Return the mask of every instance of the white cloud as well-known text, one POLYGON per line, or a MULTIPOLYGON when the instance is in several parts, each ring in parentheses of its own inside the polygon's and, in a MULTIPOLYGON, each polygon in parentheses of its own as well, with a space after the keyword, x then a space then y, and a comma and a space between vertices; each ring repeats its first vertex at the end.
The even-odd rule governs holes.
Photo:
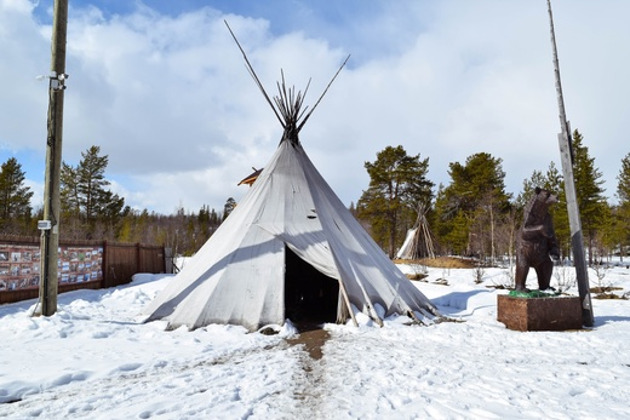
MULTIPOLYGON (((545 2, 487 0, 476 2, 384 2, 341 23, 316 19, 302 31, 272 34, 270 21, 225 13, 208 7, 171 17, 141 6, 130 15, 105 14, 94 7, 71 9, 68 39, 68 80, 64 129, 64 160, 75 164, 88 146, 99 145, 110 161, 107 174, 117 181, 118 192, 133 206, 168 213, 180 205, 195 212, 203 203, 220 210, 228 196, 241 197, 247 189, 235 184, 254 167, 264 166, 278 143, 282 129, 246 71, 241 57, 222 20, 228 19, 266 88, 272 96, 282 67, 289 84, 303 90, 310 76, 313 80, 306 103, 312 106, 348 52, 354 55, 301 134, 307 153, 344 202, 356 201, 369 182, 362 164, 388 145, 403 144, 408 152, 430 158, 430 178, 436 183, 448 183, 447 165, 482 150, 502 159, 508 190, 517 193, 524 178, 558 160, 556 134, 559 130, 545 2)), ((625 102, 630 90, 626 75, 630 57, 620 42, 630 36, 625 20, 630 4, 612 0, 598 2, 557 0, 554 5, 567 110, 575 128, 579 128, 606 179, 609 196, 613 194, 621 157, 629 152, 623 133, 625 102)), ((50 30, 33 16, 33 6, 25 0, 0 0, 0 55, 0 78, 10 80, 0 98, 5 113, 0 114, 0 159, 6 152, 25 148, 42 152, 45 135, 46 86, 33 78, 49 68, 50 30)), ((297 10, 302 20, 310 16, 305 9, 297 10)))
POLYGON ((0 112, 0 148, 14 150, 24 147, 32 147, 38 142, 43 144, 45 140, 45 120, 47 99, 46 95, 47 83, 36 80, 37 75, 48 75, 50 66, 50 46, 40 31, 40 26, 33 21, 31 14, 33 7, 30 3, 22 0, 0 0, 0 61, 0 75, 2 112, 0 112))

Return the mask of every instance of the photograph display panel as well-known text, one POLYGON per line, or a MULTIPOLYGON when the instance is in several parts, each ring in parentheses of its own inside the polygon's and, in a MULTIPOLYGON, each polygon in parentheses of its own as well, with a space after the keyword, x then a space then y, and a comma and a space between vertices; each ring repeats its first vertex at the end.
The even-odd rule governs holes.
MULTIPOLYGON (((0 292, 33 288, 38 288, 40 283, 41 257, 40 247, 33 245, 7 244, 0 244, 0 292)), ((103 247, 75 246, 61 246, 58 251, 58 283, 76 283, 101 280, 103 276, 102 268, 103 254, 103 247)))

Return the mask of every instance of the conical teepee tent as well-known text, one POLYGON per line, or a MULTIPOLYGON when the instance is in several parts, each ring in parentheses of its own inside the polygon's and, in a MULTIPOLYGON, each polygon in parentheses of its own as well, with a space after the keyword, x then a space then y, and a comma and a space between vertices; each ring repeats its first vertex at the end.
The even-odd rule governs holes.
POLYGON ((413 228, 408 230, 407 234, 402 246, 396 254, 396 258, 401 259, 408 259, 412 260, 424 258, 435 258, 435 254, 433 244, 433 239, 427 222, 426 214, 428 209, 423 205, 419 205, 418 208, 417 218, 413 228))
MULTIPOLYGON (((214 323, 239 324, 253 331, 267 324, 283 324, 287 317, 293 321, 342 322, 354 318, 355 311, 364 312, 382 326, 382 315, 405 314, 416 320, 438 316, 438 312, 428 299, 408 281, 358 223, 321 176, 307 156, 298 138, 298 133, 315 108, 305 115, 301 111, 303 95, 285 87, 284 75, 274 109, 283 126, 284 132, 277 150, 247 194, 219 228, 186 266, 153 301, 146 310, 147 320, 168 319, 170 329, 184 325, 192 329, 214 323)), ((251 65, 250 70, 262 89, 251 65)))

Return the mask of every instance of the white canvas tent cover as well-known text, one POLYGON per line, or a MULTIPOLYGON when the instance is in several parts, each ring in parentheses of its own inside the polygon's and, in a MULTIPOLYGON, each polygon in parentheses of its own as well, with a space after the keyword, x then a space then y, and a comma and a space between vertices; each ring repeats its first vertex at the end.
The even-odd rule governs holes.
POLYGON ((415 239, 417 228, 413 228, 408 230, 404 241, 402 245, 398 251, 396 255, 396 259, 413 259, 415 252, 415 239))
MULTIPOLYGON (((247 194, 206 243, 147 308, 147 321, 166 318, 171 329, 186 325, 191 329, 214 323, 240 324, 252 331, 269 324, 282 325, 287 317, 288 291, 311 279, 302 269, 289 271, 289 262, 292 254, 315 269, 317 274, 335 284, 334 308, 337 322, 353 319, 355 311, 363 312, 382 325, 381 317, 396 313, 409 316, 420 321, 439 315, 434 306, 401 272, 369 236, 324 180, 306 154, 297 135, 310 113, 298 119, 303 96, 285 89, 283 80, 275 111, 284 128, 283 137, 275 153, 247 194), (382 307, 380 315, 375 305, 382 307)), ((310 296, 300 296, 297 303, 310 296)))

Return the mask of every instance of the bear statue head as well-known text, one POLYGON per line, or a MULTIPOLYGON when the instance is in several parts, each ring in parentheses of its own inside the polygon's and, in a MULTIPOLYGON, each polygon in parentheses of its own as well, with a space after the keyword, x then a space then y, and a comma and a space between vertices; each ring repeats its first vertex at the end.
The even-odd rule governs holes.
POLYGON ((552 204, 556 203, 558 200, 557 201, 557 196, 549 191, 536 186, 535 190, 535 194, 536 200, 542 202, 548 207, 552 204))
POLYGON ((548 210, 550 206, 558 201, 556 195, 547 190, 536 187, 534 191, 534 194, 529 203, 525 211, 524 218, 525 226, 535 225, 542 223, 548 213, 548 210))

